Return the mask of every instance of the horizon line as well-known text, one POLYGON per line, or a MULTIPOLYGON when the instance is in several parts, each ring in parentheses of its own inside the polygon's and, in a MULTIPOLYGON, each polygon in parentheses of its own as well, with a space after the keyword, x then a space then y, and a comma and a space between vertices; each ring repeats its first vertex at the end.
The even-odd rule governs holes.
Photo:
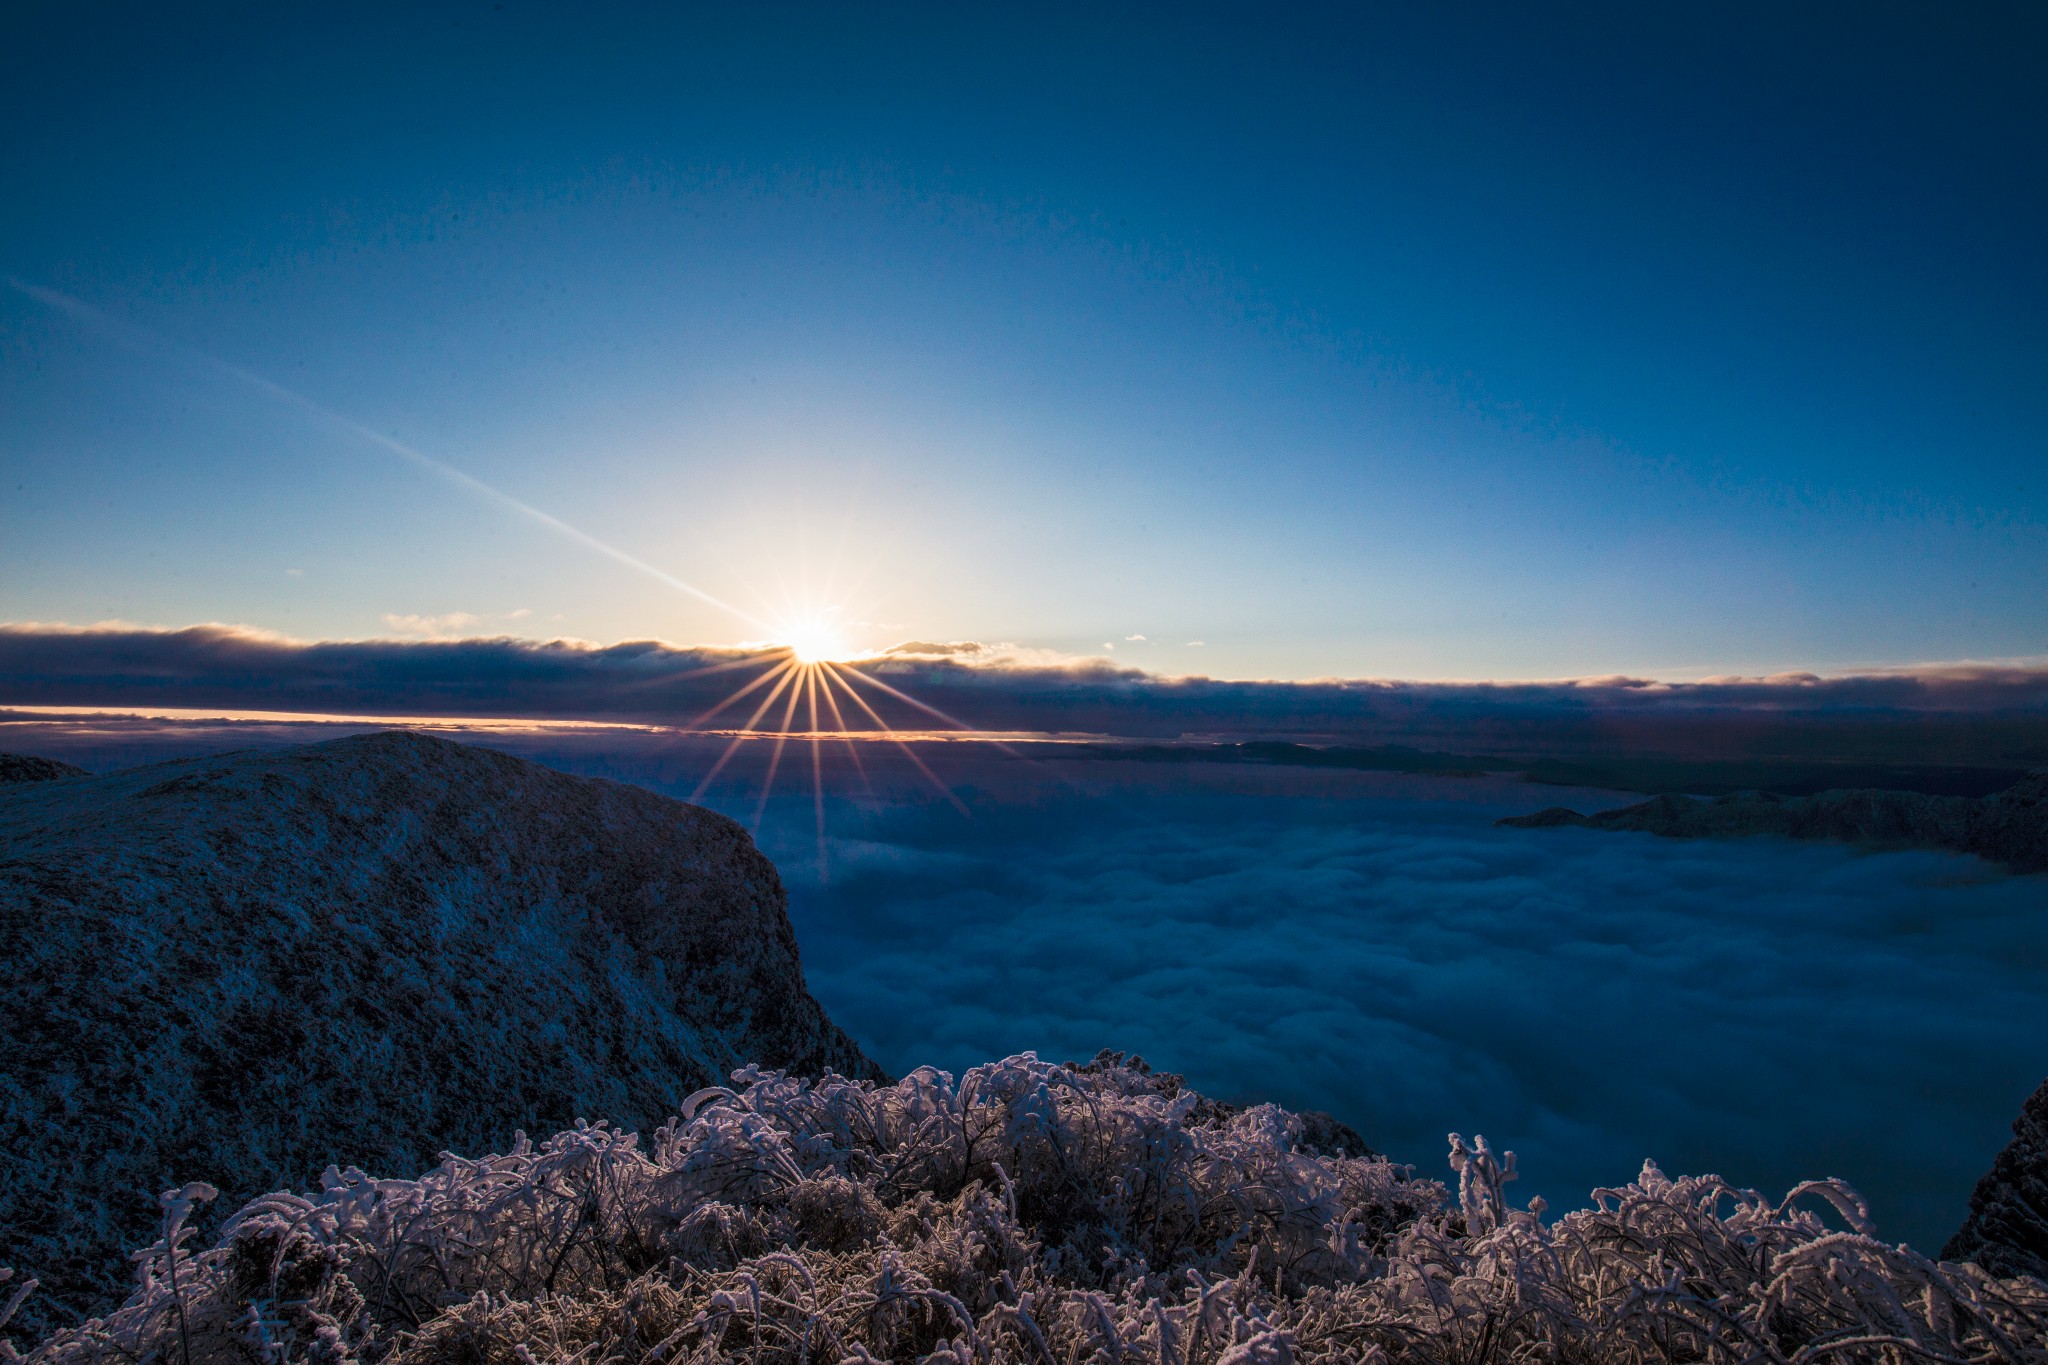
MULTIPOLYGON (((884 648, 855 651, 832 662, 843 668, 885 664, 951 665, 976 672, 1049 671, 1115 673, 1164 682, 1206 682, 1236 685, 1307 686, 1354 685, 1432 687, 1699 687, 1849 681, 1858 679, 1959 677, 1987 673, 2048 671, 2048 653, 1986 658, 1924 659, 1911 662, 1793 665, 1752 672, 1734 668, 1587 672, 1522 676, 1408 676, 1326 673, 1293 677, 1257 676, 1224 677, 1206 673, 1174 673, 1146 667, 1134 661, 1058 650, 1014 642, 907 640, 884 648)), ((110 618, 85 625, 31 620, 0 621, 0 635, 60 637, 123 635, 179 636, 197 633, 219 635, 282 648, 309 649, 334 646, 427 649, 496 645, 531 650, 561 649, 594 654, 645 646, 679 654, 713 654, 743 657, 787 653, 788 645, 761 641, 684 643, 653 635, 622 637, 608 644, 576 636, 537 637, 508 634, 438 637, 367 636, 306 638, 248 624, 211 621, 164 627, 110 618)))

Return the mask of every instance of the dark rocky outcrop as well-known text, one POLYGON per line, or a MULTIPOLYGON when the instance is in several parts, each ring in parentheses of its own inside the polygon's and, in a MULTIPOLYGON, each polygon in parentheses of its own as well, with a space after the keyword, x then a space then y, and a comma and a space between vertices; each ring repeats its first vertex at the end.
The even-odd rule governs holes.
POLYGON ((2025 1274, 2048 1281, 2048 1081, 2028 1099, 2013 1126, 2014 1137, 1972 1192, 1968 1219, 1941 1251, 1943 1260, 1972 1261, 1995 1274, 2008 1277, 2025 1274))
POLYGON ((388 732, 299 747, 175 762, 101 776, 0 787, 0 1261, 43 1281, 17 1326, 40 1331, 109 1307, 129 1288, 124 1251, 154 1237, 158 1192, 195 1179, 221 1187, 220 1209, 263 1191, 317 1182, 328 1163, 405 1171, 427 1169, 442 1151, 501 1151, 519 1129, 546 1134, 584 1117, 644 1128, 660 1123, 683 1096, 749 1062, 805 1073, 879 1074, 806 991, 778 874, 741 827, 719 815, 635 787, 566 775, 514 757, 414 734, 388 732))
POLYGON ((1876 848, 1925 848, 1975 854, 2022 872, 2048 871, 2048 772, 2035 772, 1997 795, 1975 798, 1872 789, 1829 791, 1806 797, 1786 797, 1746 791, 1710 800, 1665 795, 1640 804, 1587 816, 1559 806, 1497 822, 1502 825, 1527 828, 1570 826, 1642 831, 1677 838, 1769 836, 1848 842, 1876 848))
POLYGON ((7 753, 0 753, 0 786, 19 783, 41 782, 88 775, 85 769, 56 760, 40 757, 7 753))

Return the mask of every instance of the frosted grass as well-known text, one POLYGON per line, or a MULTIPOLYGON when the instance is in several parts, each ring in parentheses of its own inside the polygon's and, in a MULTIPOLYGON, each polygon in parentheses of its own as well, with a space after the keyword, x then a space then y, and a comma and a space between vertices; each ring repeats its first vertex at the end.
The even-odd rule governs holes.
POLYGON ((546 1362, 1001 1365, 1336 1365, 1340 1362, 1702 1362, 1708 1365, 2048 1361, 2048 1285, 1936 1262, 1874 1238, 1856 1192, 1837 1182, 1803 1183, 1778 1200, 1710 1178, 1669 1180, 1654 1165, 1559 1218, 1509 1198, 1516 1157, 1450 1135, 1457 1194, 1382 1159, 1335 1156, 1302 1146, 1302 1126, 1273 1105, 1233 1112, 1114 1056, 1074 1069, 1022 1055, 954 1076, 926 1069, 888 1087, 830 1079, 814 1085, 751 1069, 692 1097, 649 1140, 591 1125, 498 1156, 448 1159, 415 1180, 330 1169, 317 1192, 269 1194, 240 1210, 213 1249, 197 1250, 187 1218, 206 1186, 166 1191, 162 1237, 139 1254, 136 1291, 118 1312, 42 1342, 29 1365, 355 1365, 535 1365, 546 1362))

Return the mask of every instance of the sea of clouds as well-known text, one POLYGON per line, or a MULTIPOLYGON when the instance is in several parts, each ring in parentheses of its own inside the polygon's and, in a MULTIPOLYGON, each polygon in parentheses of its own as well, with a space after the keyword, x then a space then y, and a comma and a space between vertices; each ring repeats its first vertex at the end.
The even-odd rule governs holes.
POLYGON ((1136 1052, 1213 1094, 1334 1111, 1380 1149, 1441 1176, 1446 1131, 1479 1132, 1520 1152, 1527 1194, 1564 1206, 1633 1176, 1645 1158, 1780 1193, 1801 1178, 1838 1174, 1871 1197, 1882 1233, 1933 1250, 1954 1230, 2020 1104, 2048 1069, 2048 877, 2009 877, 1972 859, 1775 841, 1687 842, 1605 831, 1499 829, 1492 821, 1576 795, 1582 808, 1624 800, 1502 782, 1098 763, 1042 767, 952 771, 972 818, 904 787, 881 801, 830 801, 822 878, 809 794, 772 804, 762 837, 784 870, 812 991, 887 1069, 931 1063, 954 1070, 1019 1049, 1082 1059, 1105 1045, 1136 1052))
MULTIPOLYGON (((749 744, 702 799, 750 824, 784 873, 809 985, 833 1016, 893 1073, 929 1062, 954 1071, 1019 1050, 1078 1060, 1105 1046, 1139 1054, 1216 1096, 1330 1110, 1386 1153, 1441 1177, 1447 1131, 1479 1132, 1522 1155, 1520 1194, 1570 1206, 1655 1159, 1669 1172, 1714 1172, 1775 1193, 1808 1176, 1844 1176, 1871 1197, 1882 1234, 1934 1251, 1955 1228, 2024 1098, 2048 1071, 2048 877, 2014 877, 1967 857, 1761 840, 1691 842, 1587 829, 1503 830, 1495 819, 1563 802, 1586 810, 1636 799, 1518 782, 1221 764, 1013 760, 983 745, 931 744, 920 751, 964 812, 886 744, 825 751, 818 797, 806 746, 788 747, 770 801, 759 801, 768 745, 749 744)), ((690 796, 720 746, 706 740, 611 732, 458 735, 576 770, 690 796)), ((46 752, 101 768, 192 752, 329 737, 337 727, 122 724, 63 733, 65 723, 12 726, 0 747, 46 752)))

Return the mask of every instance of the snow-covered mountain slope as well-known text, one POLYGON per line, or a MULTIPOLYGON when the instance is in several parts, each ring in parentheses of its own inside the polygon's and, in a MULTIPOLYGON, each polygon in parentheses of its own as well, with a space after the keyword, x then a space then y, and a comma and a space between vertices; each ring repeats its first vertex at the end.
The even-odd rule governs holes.
POLYGON ((686 1095, 750 1061, 799 1073, 879 1074, 806 991, 778 873, 739 826, 716 814, 629 786, 565 775, 523 760, 420 735, 390 732, 289 749, 243 753, 0 787, 0 1261, 43 1281, 19 1326, 59 1325, 117 1304, 131 1286, 124 1250, 150 1239, 161 1189, 199 1179, 221 1187, 226 1205, 269 1189, 316 1184, 328 1163, 407 1171, 430 1167, 442 1153, 499 1150, 521 1129, 545 1134, 583 1117, 652 1128, 686 1095))

